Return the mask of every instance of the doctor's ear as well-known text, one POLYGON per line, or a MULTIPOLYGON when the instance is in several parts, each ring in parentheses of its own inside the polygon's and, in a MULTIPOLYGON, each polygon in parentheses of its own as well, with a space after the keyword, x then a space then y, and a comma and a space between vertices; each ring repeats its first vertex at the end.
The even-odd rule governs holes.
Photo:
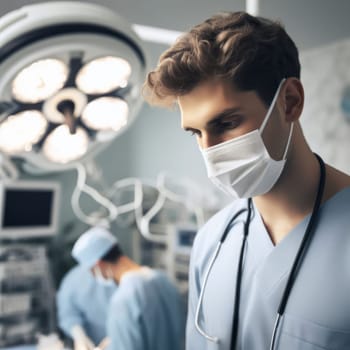
POLYGON ((286 121, 290 122, 294 122, 298 120, 302 112, 304 104, 304 90, 302 84, 300 80, 292 77, 287 79, 283 91, 283 98, 284 110, 286 121))

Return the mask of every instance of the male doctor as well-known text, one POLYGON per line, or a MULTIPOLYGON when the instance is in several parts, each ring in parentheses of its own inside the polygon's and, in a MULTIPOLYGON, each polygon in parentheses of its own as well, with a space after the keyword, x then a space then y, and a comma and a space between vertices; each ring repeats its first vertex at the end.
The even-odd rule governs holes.
POLYGON ((107 283, 100 279, 95 278, 90 271, 79 265, 76 265, 64 276, 57 293, 56 299, 58 323, 60 328, 74 343, 74 350, 92 350, 104 340, 107 336, 106 323, 110 301, 118 288, 115 283, 107 283))
POLYGON ((109 303, 106 321, 106 331, 109 343, 105 350, 180 350, 183 334, 182 330, 183 320, 181 309, 181 301, 179 293, 164 273, 152 269, 148 267, 139 265, 124 254, 121 249, 115 236, 107 230, 101 227, 92 227, 77 240, 73 248, 72 254, 81 266, 92 273, 95 278, 101 279, 108 283, 118 285, 118 289, 113 295, 109 303))
POLYGON ((244 350, 283 350, 350 349, 350 214, 350 177, 328 165, 317 155, 311 151, 304 137, 299 121, 303 109, 304 93, 300 77, 300 66, 297 48, 280 23, 241 12, 218 14, 199 24, 178 39, 160 58, 158 66, 149 73, 145 86, 145 96, 151 103, 161 105, 179 105, 183 129, 196 136, 210 179, 235 201, 214 216, 201 230, 197 236, 191 257, 189 307, 187 325, 187 349, 244 350))

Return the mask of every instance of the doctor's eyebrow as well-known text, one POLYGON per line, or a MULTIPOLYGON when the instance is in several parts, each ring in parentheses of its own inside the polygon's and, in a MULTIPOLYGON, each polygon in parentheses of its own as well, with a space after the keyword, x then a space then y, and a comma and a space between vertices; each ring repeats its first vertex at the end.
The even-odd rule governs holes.
MULTIPOLYGON (((209 126, 210 127, 216 124, 222 120, 223 119, 228 117, 235 118, 239 118, 243 116, 235 113, 241 113, 241 109, 237 107, 233 107, 235 108, 230 108, 226 109, 215 115, 208 121, 206 125, 207 127, 209 126)), ((196 131, 196 129, 191 127, 184 126, 182 127, 184 131, 188 131, 192 132, 196 131)))

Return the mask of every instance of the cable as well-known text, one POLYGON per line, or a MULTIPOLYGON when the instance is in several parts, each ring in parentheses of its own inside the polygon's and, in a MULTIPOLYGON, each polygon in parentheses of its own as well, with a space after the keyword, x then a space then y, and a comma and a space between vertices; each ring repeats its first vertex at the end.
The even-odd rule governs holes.
POLYGON ((120 193, 122 189, 128 187, 133 186, 133 190, 134 196, 133 201, 128 203, 117 206, 119 214, 117 218, 118 224, 124 227, 129 227, 133 223, 136 216, 135 212, 142 204, 143 198, 142 181, 137 178, 125 178, 117 181, 112 185, 112 189, 107 193, 108 198, 113 199, 116 192, 120 193), (133 212, 134 215, 131 220, 127 220, 123 219, 121 214, 130 213, 128 212, 133 212))
MULTIPOLYGON (((158 175, 156 185, 151 184, 132 177, 119 180, 113 183, 111 190, 104 196, 99 193, 96 189, 86 184, 87 171, 83 164, 77 163, 73 166, 77 172, 77 182, 72 194, 71 203, 75 215, 82 221, 90 225, 95 225, 104 220, 110 223, 117 219, 119 215, 134 211, 136 224, 142 236, 146 239, 154 242, 163 243, 167 241, 166 235, 162 235, 155 233, 150 230, 150 226, 151 221, 160 211, 164 206, 167 199, 174 201, 174 202, 184 204, 186 198, 171 191, 165 187, 165 173, 158 175), (98 217, 84 213, 81 208, 79 200, 82 192, 87 194, 104 208, 108 209, 108 215, 98 217), (115 194, 122 189, 133 185, 134 197, 132 201, 118 206, 111 199, 115 194), (158 193, 157 199, 151 208, 144 214, 142 205, 144 198, 144 191, 143 186, 146 185, 155 189, 158 193)), ((194 212, 198 226, 204 220, 204 216, 201 208, 197 208, 193 205, 190 209, 194 212)))
POLYGON ((118 213, 121 214, 136 210, 136 208, 142 205, 143 195, 142 186, 142 182, 140 179, 136 178, 126 178, 117 181, 112 185, 112 189, 108 194, 109 198, 113 197, 114 194, 119 190, 126 187, 133 186, 134 186, 134 198, 133 202, 132 202, 118 206, 118 213))
POLYGON ((156 201, 152 207, 148 210, 146 214, 143 215, 142 210, 142 205, 136 208, 135 213, 135 217, 137 226, 140 232, 144 237, 146 239, 155 242, 162 243, 166 243, 167 239, 165 235, 156 234, 150 231, 150 222, 155 216, 162 208, 165 202, 166 198, 162 193, 158 191, 158 195, 156 201))
POLYGON ((86 184, 86 171, 84 166, 80 163, 76 163, 74 166, 77 173, 77 182, 72 194, 71 201, 72 208, 76 216, 82 221, 90 225, 96 225, 99 220, 107 219, 110 222, 114 221, 119 214, 116 206, 108 199, 100 194, 97 190, 86 184), (86 215, 81 209, 79 201, 82 191, 88 195, 108 210, 109 214, 108 216, 101 218, 94 218, 90 215, 86 215))

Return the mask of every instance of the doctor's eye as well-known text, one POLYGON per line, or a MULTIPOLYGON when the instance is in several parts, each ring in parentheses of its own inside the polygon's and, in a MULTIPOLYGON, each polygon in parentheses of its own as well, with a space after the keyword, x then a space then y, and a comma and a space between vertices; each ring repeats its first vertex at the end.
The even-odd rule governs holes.
POLYGON ((237 117, 234 118, 225 120, 221 120, 215 121, 217 122, 212 125, 212 129, 216 134, 220 134, 225 132, 226 131, 234 129, 238 127, 241 123, 241 118, 237 117))

